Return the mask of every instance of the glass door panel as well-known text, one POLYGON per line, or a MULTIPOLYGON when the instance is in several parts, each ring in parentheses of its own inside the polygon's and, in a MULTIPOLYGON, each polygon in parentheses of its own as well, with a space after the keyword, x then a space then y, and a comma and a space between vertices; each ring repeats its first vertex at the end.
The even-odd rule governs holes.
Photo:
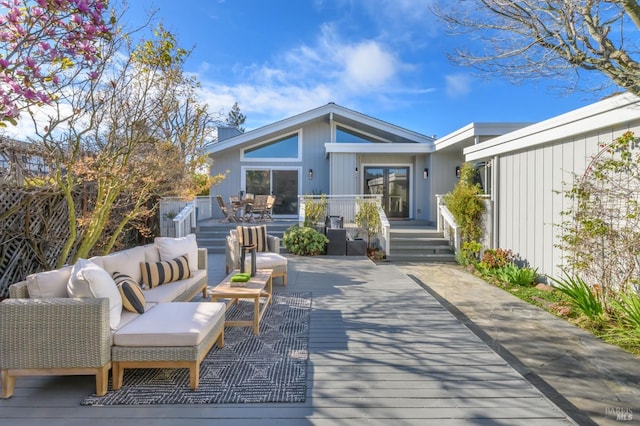
POLYGON ((271 178, 269 170, 246 170, 246 183, 245 185, 247 193, 251 193, 255 195, 270 195, 271 178))
POLYGON ((394 218, 409 218, 409 213, 408 209, 409 203, 409 185, 408 181, 409 171, 409 167, 365 167, 364 172, 365 185, 364 194, 378 194, 382 195, 382 200, 383 208, 387 217, 394 218))
POLYGON ((398 168, 387 168, 387 206, 386 213, 388 217, 400 218, 404 218, 408 217, 408 175, 409 171, 408 167, 402 167, 398 168))
POLYGON ((272 194, 276 196, 276 201, 273 208, 273 214, 286 215, 298 215, 298 170, 272 170, 272 194))

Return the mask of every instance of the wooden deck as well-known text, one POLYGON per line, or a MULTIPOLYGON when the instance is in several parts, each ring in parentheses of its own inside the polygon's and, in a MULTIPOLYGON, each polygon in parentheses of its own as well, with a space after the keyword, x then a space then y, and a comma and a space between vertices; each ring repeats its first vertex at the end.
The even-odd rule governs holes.
MULTIPOLYGON (((192 425, 216 424, 233 425, 348 425, 352 424, 407 425, 537 425, 576 424, 413 281, 392 265, 375 265, 366 258, 340 257, 305 258, 290 256, 288 286, 283 288, 278 280, 274 280, 274 291, 311 291, 313 295, 310 337, 310 358, 308 368, 308 397, 305 403, 87 407, 78 405, 80 401, 93 391, 94 379, 87 377, 17 378, 15 397, 0 401, 0 423, 28 425, 111 425, 115 424, 192 425)), ((224 259, 218 255, 210 255, 210 282, 214 283, 224 277, 224 259)))

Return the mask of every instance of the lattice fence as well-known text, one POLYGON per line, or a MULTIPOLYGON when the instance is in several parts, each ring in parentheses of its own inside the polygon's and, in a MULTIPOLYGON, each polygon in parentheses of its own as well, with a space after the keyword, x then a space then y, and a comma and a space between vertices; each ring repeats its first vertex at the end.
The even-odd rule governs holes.
POLYGON ((21 188, 0 186, 0 298, 8 297, 8 286, 13 283, 24 280, 26 276, 32 273, 54 268, 68 234, 68 219, 67 206, 63 197, 59 193, 43 190, 28 190, 21 188))

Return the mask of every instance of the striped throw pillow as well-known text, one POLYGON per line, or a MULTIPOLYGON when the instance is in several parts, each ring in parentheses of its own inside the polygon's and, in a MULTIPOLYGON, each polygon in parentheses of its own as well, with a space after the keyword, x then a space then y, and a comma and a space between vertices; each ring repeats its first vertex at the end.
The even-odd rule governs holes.
POLYGON ((269 251, 268 246, 267 233, 267 229, 265 225, 259 226, 238 226, 237 228, 238 238, 240 246, 252 245, 255 244, 257 245, 256 250, 258 252, 265 252, 269 251))
POLYGON ((145 298, 142 290, 137 282, 133 278, 126 274, 118 272, 114 272, 112 276, 119 290, 122 300, 123 308, 131 312, 137 313, 141 314, 145 312, 146 304, 145 298))
POLYGON ((143 283, 150 288, 153 288, 163 284, 192 277, 188 262, 188 256, 185 254, 169 261, 153 262, 140 262, 143 283))

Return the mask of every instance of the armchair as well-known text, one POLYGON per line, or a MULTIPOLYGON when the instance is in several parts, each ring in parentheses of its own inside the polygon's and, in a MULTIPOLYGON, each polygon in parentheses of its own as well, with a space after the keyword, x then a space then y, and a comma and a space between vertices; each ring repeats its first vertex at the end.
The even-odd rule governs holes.
MULTIPOLYGON (((239 226, 235 229, 230 230, 230 234, 226 237, 225 254, 226 262, 225 269, 227 274, 234 270, 239 270, 242 254, 242 245, 257 244, 256 251, 256 269, 272 269, 272 278, 281 277, 284 287, 287 283, 287 260, 285 256, 280 255, 280 239, 275 236, 267 234, 267 229, 265 225, 260 226, 239 226), (251 241, 244 241, 248 239, 243 237, 243 235, 251 235, 251 241)), ((250 270, 251 264, 246 264, 245 269, 250 270)), ((246 262, 250 262, 250 257, 246 257, 246 262)))

